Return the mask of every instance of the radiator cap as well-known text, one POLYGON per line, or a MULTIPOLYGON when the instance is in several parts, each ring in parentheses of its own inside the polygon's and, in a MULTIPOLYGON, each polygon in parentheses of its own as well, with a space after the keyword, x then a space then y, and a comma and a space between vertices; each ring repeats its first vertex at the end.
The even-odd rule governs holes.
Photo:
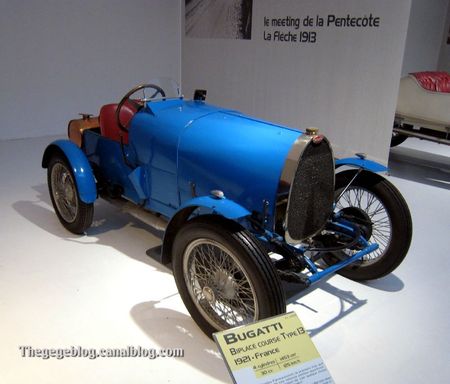
POLYGON ((307 128, 306 129, 306 134, 310 136, 314 136, 318 134, 319 130, 318 128, 314 127, 309 127, 307 128))

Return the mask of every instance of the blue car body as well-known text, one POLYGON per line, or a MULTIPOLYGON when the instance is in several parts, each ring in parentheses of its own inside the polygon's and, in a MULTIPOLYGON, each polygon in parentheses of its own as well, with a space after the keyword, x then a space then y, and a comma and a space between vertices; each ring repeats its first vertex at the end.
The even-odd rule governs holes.
POLYGON ((47 170, 49 191, 54 209, 62 225, 72 233, 81 234, 93 223, 95 199, 102 197, 163 233, 162 245, 157 255, 159 262, 171 265, 180 296, 197 324, 208 334, 283 313, 286 309, 285 283, 295 283, 297 292, 336 272, 355 280, 377 279, 393 271, 406 255, 412 237, 412 221, 406 202, 394 186, 375 172, 386 171, 385 167, 360 155, 335 160, 330 143, 316 128, 298 130, 254 118, 238 112, 205 103, 205 91, 197 90, 192 101, 176 94, 170 96, 164 82, 139 85, 129 91, 118 104, 107 104, 101 107, 98 117, 86 115, 69 123, 67 140, 56 140, 45 149, 42 164, 47 170), (142 98, 132 98, 141 91, 142 98))
MULTIPOLYGON (((258 229, 256 235, 263 239, 281 239, 295 247, 294 252, 302 252, 301 241, 321 231, 333 210, 333 182, 328 168, 328 180, 318 180, 314 190, 306 190, 304 186, 293 186, 293 178, 301 178, 295 168, 299 164, 298 157, 308 148, 316 145, 330 146, 326 139, 315 131, 309 133, 249 117, 239 112, 210 105, 201 100, 184 100, 181 96, 145 102, 128 124, 127 140, 114 140, 103 135, 100 127, 89 128, 76 133, 69 127, 69 140, 58 140, 48 145, 43 158, 43 166, 47 167, 51 156, 57 152, 64 154, 72 168, 80 199, 85 203, 92 203, 98 194, 106 191, 115 196, 130 201, 148 211, 162 216, 169 222, 163 242, 162 262, 170 262, 170 245, 181 226, 193 215, 215 214, 237 221, 250 230, 258 229), (283 197, 289 196, 287 207, 296 205, 289 199, 295 188, 302 189, 297 193, 309 195, 309 204, 299 206, 306 212, 291 212, 292 221, 303 226, 303 230, 293 235, 289 231, 289 218, 284 220, 281 234, 276 226, 277 210, 283 197), (79 133, 81 137, 77 146, 74 141, 79 133), (288 159, 297 150, 293 161, 288 159), (320 211, 319 217, 313 217, 316 211, 320 211)), ((377 172, 387 170, 384 166, 366 159, 361 155, 328 163, 333 154, 330 149, 325 155, 324 165, 333 169, 345 165, 377 172)), ((305 283, 310 284, 374 250, 378 246, 364 241, 364 245, 353 258, 319 273, 311 262, 310 268, 312 275, 305 283)), ((314 161, 309 169, 311 181, 317 179, 314 175, 314 161)), ((344 226, 346 231, 353 231, 352 226, 344 226)))

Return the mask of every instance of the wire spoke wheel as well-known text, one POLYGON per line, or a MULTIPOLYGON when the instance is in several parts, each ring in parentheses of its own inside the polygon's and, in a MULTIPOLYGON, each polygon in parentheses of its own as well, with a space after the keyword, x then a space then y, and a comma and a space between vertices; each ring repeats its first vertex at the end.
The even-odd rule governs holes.
POLYGON ((250 323, 265 318, 277 315, 285 312, 286 304, 284 294, 278 274, 268 255, 253 236, 237 223, 226 219, 218 215, 205 215, 190 220, 179 229, 172 246, 174 277, 181 297, 192 317, 203 331, 210 337, 215 332, 250 323))
POLYGON ((249 323, 255 320, 255 315, 258 311, 255 290, 249 278, 237 259, 232 252, 216 241, 203 238, 196 240, 189 244, 185 251, 183 268, 185 279, 188 283, 188 290, 195 304, 213 326, 221 329, 225 329, 249 323))
POLYGON ((61 163, 56 163, 51 171, 51 184, 54 200, 58 210, 65 221, 72 224, 75 220, 78 209, 78 201, 75 184, 72 176, 69 170, 61 163))
POLYGON ((47 178, 50 196, 57 216, 60 221, 65 228, 75 234, 82 234, 91 225, 93 218, 93 204, 84 202, 80 199, 75 178, 67 159, 62 154, 56 153, 50 160, 48 165, 47 178))
MULTIPOLYGON (((371 231, 371 235, 368 241, 379 245, 379 248, 370 254, 364 256, 361 260, 363 264, 369 264, 373 262, 379 257, 383 255, 385 251, 389 246, 392 238, 392 223, 386 208, 380 199, 368 189, 361 187, 349 187, 336 203, 336 211, 340 211, 346 208, 352 207, 360 209, 370 221, 371 231)), ((350 255, 357 251, 348 251, 350 255)))
MULTIPOLYGON (((338 271, 338 273, 354 280, 368 280, 380 278, 390 273, 402 262, 408 251, 412 236, 412 221, 408 206, 399 191, 386 179, 377 174, 364 170, 357 174, 357 170, 347 170, 336 174, 335 196, 340 198, 336 203, 336 212, 347 213, 360 221, 361 232, 370 243, 377 243, 380 248, 364 256, 358 261, 338 271)), ((323 258, 326 263, 331 265, 354 254, 358 250, 346 250, 326 253, 323 258)))

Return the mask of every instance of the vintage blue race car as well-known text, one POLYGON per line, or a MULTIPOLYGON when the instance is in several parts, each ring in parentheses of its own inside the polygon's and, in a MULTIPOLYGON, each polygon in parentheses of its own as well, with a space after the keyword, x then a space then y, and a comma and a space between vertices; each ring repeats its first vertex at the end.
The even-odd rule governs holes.
POLYGON ((56 214, 65 228, 76 234, 82 234, 92 223, 95 199, 100 196, 135 213, 165 228, 160 261, 166 264, 171 263, 179 292, 191 315, 206 334, 244 324, 285 312, 286 303, 282 280, 306 287, 335 272, 356 280, 377 279, 393 271, 403 260, 408 250, 412 234, 411 216, 403 197, 391 183, 376 173, 387 169, 359 154, 353 158, 335 159, 329 141, 314 128, 301 131, 267 122, 230 110, 207 104, 205 100, 206 91, 196 90, 193 100, 184 100, 174 82, 163 79, 131 89, 118 104, 103 105, 98 117, 86 115, 69 123, 69 140, 56 140, 46 148, 41 165, 47 169, 49 191, 56 214))

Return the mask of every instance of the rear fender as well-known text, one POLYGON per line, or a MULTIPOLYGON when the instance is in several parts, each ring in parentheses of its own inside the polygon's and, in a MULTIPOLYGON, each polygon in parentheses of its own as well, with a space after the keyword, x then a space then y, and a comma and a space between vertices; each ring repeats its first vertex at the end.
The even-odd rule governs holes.
POLYGON ((161 263, 166 264, 170 263, 172 258, 172 245, 178 231, 190 218, 192 214, 196 211, 200 214, 208 214, 217 215, 222 218, 235 221, 242 219, 251 215, 249 211, 240 205, 233 201, 225 198, 218 198, 210 196, 203 196, 194 198, 184 203, 177 212, 171 219, 166 229, 164 236, 161 253, 161 263))
POLYGON ((93 203, 97 197, 97 192, 95 178, 91 167, 87 158, 80 148, 70 140, 56 140, 47 146, 44 153, 42 161, 42 167, 47 168, 52 157, 56 154, 62 154, 67 160, 71 167, 77 187, 79 197, 85 204, 93 203))

